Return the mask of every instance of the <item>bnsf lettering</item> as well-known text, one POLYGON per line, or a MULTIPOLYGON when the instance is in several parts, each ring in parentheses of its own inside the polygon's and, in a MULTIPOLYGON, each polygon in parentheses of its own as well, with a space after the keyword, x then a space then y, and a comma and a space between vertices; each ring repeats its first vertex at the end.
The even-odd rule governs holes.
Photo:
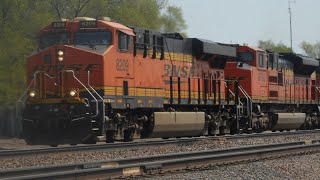
POLYGON ((129 64, 128 60, 124 59, 117 59, 116 62, 116 70, 119 71, 128 71, 129 69, 129 64))
POLYGON ((164 76, 168 76, 179 77, 185 78, 186 77, 203 77, 204 74, 205 76, 205 78, 218 79, 224 78, 224 76, 223 71, 210 70, 206 70, 204 73, 201 69, 202 68, 194 68, 199 66, 184 66, 165 64, 164 66, 164 76), (211 74, 211 78, 210 76, 211 74))
POLYGON ((164 75, 167 76, 171 76, 172 73, 174 75, 172 76, 187 77, 191 77, 189 76, 193 74, 193 67, 183 66, 182 67, 180 66, 172 65, 172 67, 171 69, 171 65, 167 64, 165 64, 164 67, 164 75))

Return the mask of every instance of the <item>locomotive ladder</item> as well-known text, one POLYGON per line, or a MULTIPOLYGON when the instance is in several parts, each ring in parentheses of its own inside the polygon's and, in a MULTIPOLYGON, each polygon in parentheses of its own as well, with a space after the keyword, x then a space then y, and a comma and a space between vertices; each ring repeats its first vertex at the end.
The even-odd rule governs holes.
MULTIPOLYGON (((239 112, 237 109, 237 113, 238 117, 243 114, 243 110, 244 112, 243 107, 243 103, 241 101, 240 97, 238 97, 239 105, 239 112)), ((225 86, 234 98, 236 98, 236 96, 234 92, 229 88, 228 87, 226 82, 225 81, 225 86)))
POLYGON ((244 89, 241 85, 238 85, 239 90, 240 90, 245 97, 247 101, 246 106, 247 112, 247 116, 249 120, 248 124, 249 124, 248 130, 251 130, 252 128, 252 99, 249 95, 244 89))
MULTIPOLYGON (((100 111, 102 114, 102 119, 101 124, 105 123, 104 122, 103 119, 104 121, 105 113, 105 107, 104 100, 100 95, 90 84, 90 71, 86 72, 88 73, 88 77, 87 84, 88 86, 100 100, 102 104, 102 109, 100 111)), ((92 129, 96 134, 97 135, 102 135, 103 132, 101 131, 105 130, 100 128, 102 127, 99 127, 99 125, 96 120, 96 118, 92 119, 91 120, 92 125, 92 129)))

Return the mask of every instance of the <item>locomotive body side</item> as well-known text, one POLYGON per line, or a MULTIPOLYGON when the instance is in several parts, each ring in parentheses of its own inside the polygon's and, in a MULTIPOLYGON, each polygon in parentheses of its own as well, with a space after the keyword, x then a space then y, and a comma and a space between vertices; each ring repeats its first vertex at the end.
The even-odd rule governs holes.
POLYGON ((62 144, 95 143, 102 139, 109 143, 118 140, 131 141, 135 138, 159 137, 163 138, 249 132, 260 132, 264 130, 279 130, 316 128, 320 124, 318 76, 315 71, 319 64, 318 60, 295 54, 279 54, 249 46, 229 45, 196 38, 184 38, 178 33, 161 33, 134 27, 128 27, 115 22, 84 18, 77 18, 71 21, 55 22, 41 30, 39 34, 39 49, 26 59, 28 94, 23 112, 23 130, 26 141, 31 144, 48 144, 53 145, 62 144))
POLYGON ((27 59, 28 95, 23 113, 23 125, 24 137, 29 144, 48 144, 55 145, 65 143, 75 144, 82 143, 95 143, 100 137, 107 142, 112 142, 116 139, 131 141, 135 137, 159 137, 196 136, 206 134, 226 133, 230 132, 230 121, 235 120, 230 111, 234 105, 225 102, 224 66, 226 59, 236 57, 235 48, 199 39, 191 39, 177 38, 169 34, 162 34, 143 29, 130 28, 115 22, 82 18, 78 18, 72 21, 55 22, 41 30, 39 37, 39 49, 27 59), (226 104, 226 108, 220 108, 226 104))
MULTIPOLYGON (((214 120, 211 116, 220 112, 219 107, 225 103, 224 69, 223 69, 226 58, 221 56, 218 52, 203 52, 203 49, 196 51, 194 44, 200 41, 196 39, 188 39, 172 37, 168 34, 165 36, 156 32, 152 32, 144 29, 134 28, 135 33, 134 42, 134 46, 132 52, 132 66, 134 75, 130 77, 131 60, 124 59, 121 55, 121 64, 124 60, 127 71, 117 67, 118 58, 113 60, 114 71, 121 71, 121 75, 114 76, 115 80, 118 84, 106 93, 106 103, 108 108, 106 116, 109 121, 106 129, 107 133, 112 135, 116 139, 132 140, 134 138, 158 137, 189 136, 199 135, 208 133, 208 126, 210 126, 210 133, 230 132, 229 117, 221 121, 220 117, 214 120), (201 115, 199 121, 194 121, 194 117, 198 117, 201 111, 207 111, 201 115), (187 126, 202 127, 193 131, 187 126), (164 118, 171 119, 165 123, 164 118), (217 63, 214 66, 209 64, 213 62, 217 63), (199 134, 200 129, 204 132, 199 134), (167 128, 171 126, 176 128, 167 128), (204 57, 208 58, 203 61, 204 57), (171 118, 174 114, 175 118, 171 118)), ((231 47, 223 47, 230 51, 227 57, 231 56, 235 57, 235 49, 231 47)), ((113 72, 109 77, 111 77, 117 72, 113 72)), ((113 138, 106 140, 112 142, 113 138)))
POLYGON ((237 50, 239 58, 237 62, 228 62, 225 71, 226 75, 226 79, 235 79, 239 80, 239 85, 243 87, 244 91, 247 92, 247 96, 242 91, 239 96, 245 104, 250 104, 247 107, 251 116, 246 127, 254 131, 273 130, 281 130, 313 128, 318 127, 319 119, 317 115, 318 109, 315 93, 316 89, 315 82, 315 70, 319 63, 313 59, 294 54, 280 54, 247 46, 239 46, 237 50))

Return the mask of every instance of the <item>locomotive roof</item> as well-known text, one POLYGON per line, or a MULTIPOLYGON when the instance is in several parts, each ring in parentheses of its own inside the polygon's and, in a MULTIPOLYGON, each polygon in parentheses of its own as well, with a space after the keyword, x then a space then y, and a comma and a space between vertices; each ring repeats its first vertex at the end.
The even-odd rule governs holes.
POLYGON ((126 26, 116 22, 108 21, 100 21, 107 25, 117 29, 123 32, 124 33, 128 34, 129 35, 135 36, 135 34, 134 34, 132 29, 126 26))
POLYGON ((236 48, 237 47, 230 46, 225 44, 214 42, 210 40, 203 39, 197 38, 192 38, 195 44, 195 50, 197 53, 212 54, 224 56, 229 57, 237 57, 236 48))
POLYGON ((288 60, 294 64, 294 69, 295 73, 303 75, 311 75, 319 66, 319 61, 314 58, 308 57, 300 54, 290 53, 280 53, 280 57, 288 60))
POLYGON ((294 64, 299 63, 303 64, 301 65, 312 66, 317 66, 315 67, 319 66, 319 61, 317 59, 306 56, 300 54, 290 53, 280 53, 283 58, 288 60, 294 63, 294 64))
POLYGON ((262 49, 257 47, 249 46, 248 47, 255 51, 260 51, 264 52, 265 50, 262 49))

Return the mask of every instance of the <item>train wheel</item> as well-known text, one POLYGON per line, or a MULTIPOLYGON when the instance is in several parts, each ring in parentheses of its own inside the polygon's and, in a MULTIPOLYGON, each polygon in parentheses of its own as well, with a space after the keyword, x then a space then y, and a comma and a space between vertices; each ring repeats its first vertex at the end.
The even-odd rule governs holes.
POLYGON ((230 126, 230 134, 233 135, 240 133, 239 132, 239 130, 237 128, 237 121, 235 120, 233 120, 230 126))
POLYGON ((215 124, 214 126, 212 122, 210 125, 209 123, 208 130, 208 135, 210 136, 214 136, 215 134, 215 128, 216 130, 215 124))
POLYGON ((133 141, 134 130, 129 129, 125 129, 127 130, 124 130, 124 141, 127 142, 133 141))
POLYGON ((225 135, 225 133, 226 127, 224 126, 220 126, 219 129, 219 135, 225 135))
POLYGON ((115 137, 115 132, 116 131, 108 130, 106 132, 106 143, 114 143, 115 137))

